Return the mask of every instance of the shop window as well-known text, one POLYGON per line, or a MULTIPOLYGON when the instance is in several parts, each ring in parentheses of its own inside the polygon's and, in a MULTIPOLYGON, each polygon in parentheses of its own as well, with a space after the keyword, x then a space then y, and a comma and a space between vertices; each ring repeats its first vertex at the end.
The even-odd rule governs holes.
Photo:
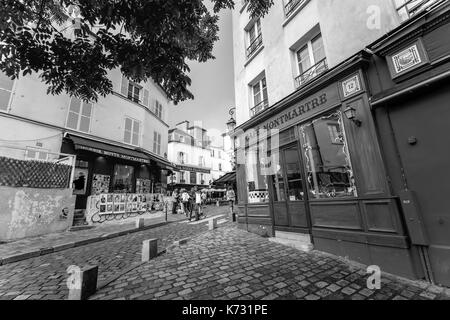
POLYGON ((140 129, 140 122, 136 120, 127 117, 125 120, 124 138, 124 142, 130 144, 137 146, 139 145, 140 129))
MULTIPOLYGON (((274 201, 277 202, 281 202, 286 200, 285 191, 284 174, 281 166, 278 162, 278 164, 276 164, 276 172, 274 176, 274 201)), ((279 158, 279 154, 277 152, 276 154, 272 154, 272 157, 276 156, 276 158, 279 158)))
POLYGON ((134 167, 125 165, 115 165, 114 172, 113 187, 113 191, 116 193, 129 193, 133 192, 133 183, 134 171, 134 167))
POLYGON ((309 187, 309 191, 312 198, 320 199, 331 198, 356 197, 357 193, 354 181, 354 177, 345 137, 341 112, 336 112, 329 115, 316 119, 305 125, 301 126, 301 133, 304 141, 303 150, 305 157, 307 172, 307 183, 309 187), (330 134, 330 125, 333 126, 333 135, 330 134), (339 138, 338 143, 335 142, 337 137, 339 138))
POLYGON ((92 114, 92 107, 93 109, 92 103, 87 103, 76 98, 72 98, 70 102, 69 110, 68 114, 66 127, 71 129, 76 130, 87 133, 89 133, 92 114))
POLYGON ((7 111, 10 103, 14 82, 14 80, 12 80, 7 76, 4 73, 0 72, 0 110, 5 111, 7 111))
POLYGON ((249 203, 261 203, 268 202, 268 188, 267 177, 262 174, 261 166, 260 165, 262 156, 256 146, 252 146, 254 147, 247 148, 245 152, 245 158, 246 166, 245 164, 247 183, 248 198, 249 203))
POLYGON ((160 153, 161 155, 161 134, 160 134, 155 131, 154 130, 153 145, 153 152, 159 155, 160 153))
POLYGON ((190 172, 190 184, 197 184, 197 173, 195 172, 190 172))

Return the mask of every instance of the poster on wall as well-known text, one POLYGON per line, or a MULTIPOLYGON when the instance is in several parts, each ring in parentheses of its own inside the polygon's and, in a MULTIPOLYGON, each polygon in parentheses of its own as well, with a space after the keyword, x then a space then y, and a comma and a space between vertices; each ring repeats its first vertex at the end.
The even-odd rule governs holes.
POLYGON ((138 179, 140 178, 136 179, 136 192, 144 194, 151 193, 151 180, 147 179, 138 179))
POLYGON ((88 176, 88 169, 86 168, 80 168, 76 167, 74 171, 74 178, 72 184, 73 190, 73 194, 76 195, 85 195, 86 193, 86 188, 88 176))
MULTIPOLYGON (((110 176, 106 175, 94 174, 92 184, 92 190, 91 195, 96 195, 109 192, 110 178, 110 176)), ((112 200, 108 202, 112 202, 112 200)))

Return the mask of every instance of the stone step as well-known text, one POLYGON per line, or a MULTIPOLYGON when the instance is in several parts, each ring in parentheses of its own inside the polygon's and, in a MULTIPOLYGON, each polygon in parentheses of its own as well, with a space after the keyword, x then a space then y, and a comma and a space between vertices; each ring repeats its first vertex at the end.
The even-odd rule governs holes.
POLYGON ((286 239, 278 238, 269 238, 270 243, 271 242, 276 243, 290 247, 305 252, 309 252, 313 250, 314 248, 312 244, 299 241, 286 239))
POLYGON ((303 242, 307 243, 311 243, 311 236, 308 234, 296 233, 279 231, 275 231, 275 237, 281 239, 291 240, 303 242))

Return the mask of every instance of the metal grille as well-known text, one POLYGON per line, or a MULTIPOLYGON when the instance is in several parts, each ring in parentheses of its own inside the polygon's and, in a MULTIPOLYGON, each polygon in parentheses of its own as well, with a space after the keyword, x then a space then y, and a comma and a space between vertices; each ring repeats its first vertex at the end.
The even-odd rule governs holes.
POLYGON ((64 164, 60 164, 48 162, 36 161, 27 161, 4 157, 0 157, 0 186, 18 187, 41 188, 60 188, 62 189, 70 187, 70 181, 72 166, 64 164))

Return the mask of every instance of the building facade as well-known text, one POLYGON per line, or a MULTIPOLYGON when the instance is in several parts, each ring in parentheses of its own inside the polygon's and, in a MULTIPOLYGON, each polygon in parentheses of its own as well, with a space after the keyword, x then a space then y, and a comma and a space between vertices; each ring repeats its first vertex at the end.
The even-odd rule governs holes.
POLYGON ((188 121, 183 121, 169 131, 168 159, 176 165, 176 172, 172 175, 170 183, 171 189, 178 188, 191 188, 195 186, 202 188, 208 188, 214 181, 218 179, 226 173, 231 171, 231 163, 229 154, 225 152, 223 143, 212 143, 207 131, 199 126, 193 125, 192 127, 188 121))
MULTIPOLYGON (((408 64, 407 45, 414 41, 414 27, 410 27, 409 34, 403 33, 405 48, 396 46, 400 36, 381 40, 419 21, 429 21, 431 13, 446 5, 446 1, 291 1, 283 5, 278 1, 265 18, 250 20, 244 8, 236 8, 234 17, 237 124, 235 134, 237 141, 237 181, 239 205, 239 226, 249 231, 274 237, 282 242, 293 239, 306 250, 312 248, 346 257, 368 265, 378 265, 384 271, 416 279, 433 280, 429 271, 433 262, 441 284, 448 284, 448 243, 444 229, 428 244, 414 244, 414 230, 407 221, 411 211, 407 205, 414 203, 409 188, 401 184, 402 169, 394 155, 399 154, 392 145, 392 131, 380 130, 380 125, 389 126, 388 117, 380 111, 381 124, 372 104, 374 98, 380 98, 379 107, 383 105, 383 97, 406 88, 391 79, 387 61, 374 68, 379 55, 389 57, 400 53, 399 64, 408 64), (376 23, 371 20, 374 11, 380 19, 376 23), (397 187, 393 186, 392 175, 397 175, 397 187), (364 49, 373 42, 379 45, 364 49)), ((429 22, 430 30, 436 29, 435 37, 429 36, 427 45, 416 43, 415 52, 430 50, 435 58, 435 65, 445 64, 449 55, 446 29, 436 27, 446 14, 442 13, 433 22, 429 22), (443 44, 435 40, 440 36, 447 42, 443 44)), ((446 224, 445 200, 426 209, 430 211, 429 232, 446 224), (437 215, 441 218, 431 222, 437 215)), ((444 107, 446 89, 442 89, 437 102, 444 107)), ((393 125, 404 130, 401 115, 393 125)), ((419 169, 422 164, 413 159, 417 166, 411 169, 411 174, 419 169)), ((420 66, 430 66, 429 60, 422 58, 420 66)), ((434 200, 432 188, 425 194, 434 200)), ((415 34, 416 38, 425 35, 422 30, 415 34)), ((403 72, 396 80, 408 78, 403 72)), ((436 135, 430 134, 426 139, 435 139, 436 135)), ((415 141, 411 133, 411 144, 415 141)))
POLYGON ((74 192, 77 196, 76 209, 82 210, 86 208, 87 198, 91 195, 102 193, 140 193, 163 192, 167 185, 167 170, 171 170, 167 158, 168 128, 167 121, 170 102, 163 90, 151 80, 140 84, 130 81, 117 70, 111 70, 108 75, 113 84, 113 93, 105 97, 99 97, 97 102, 87 103, 64 94, 56 96, 46 95, 46 87, 37 76, 33 75, 12 80, 1 73, 0 78, 0 129, 1 143, 4 148, 0 148, 2 156, 50 161, 58 157, 57 153, 68 154, 75 154, 77 158, 75 171, 74 192))

